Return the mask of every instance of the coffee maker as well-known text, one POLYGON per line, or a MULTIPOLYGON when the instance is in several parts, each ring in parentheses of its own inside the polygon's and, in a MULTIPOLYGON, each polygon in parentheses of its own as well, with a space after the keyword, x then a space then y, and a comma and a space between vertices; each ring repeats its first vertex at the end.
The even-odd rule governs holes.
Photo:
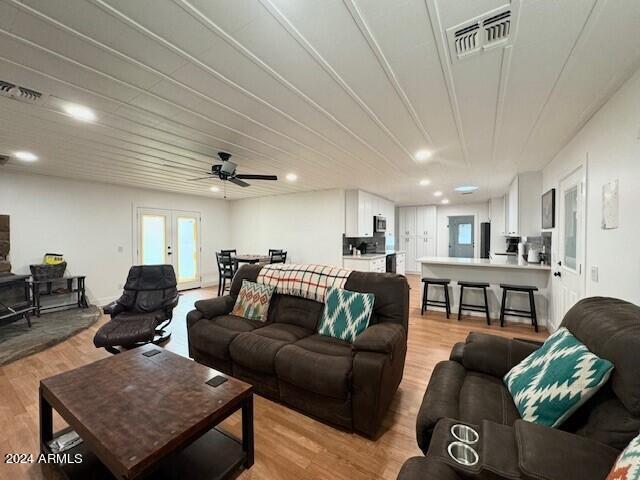
POLYGON ((520 237, 506 237, 506 252, 508 253, 512 253, 517 254, 518 248, 518 244, 520 241, 520 237))

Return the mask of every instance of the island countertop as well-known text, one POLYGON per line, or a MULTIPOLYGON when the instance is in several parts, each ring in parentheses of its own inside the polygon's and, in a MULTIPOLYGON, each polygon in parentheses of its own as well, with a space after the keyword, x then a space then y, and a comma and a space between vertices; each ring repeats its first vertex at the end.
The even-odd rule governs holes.
POLYGON ((424 264, 458 266, 488 268, 506 268, 511 269, 534 270, 550 271, 551 267, 548 265, 535 263, 529 263, 524 260, 509 256, 500 256, 487 259, 483 258, 468 258, 446 257, 423 257, 416 259, 419 263, 424 264))

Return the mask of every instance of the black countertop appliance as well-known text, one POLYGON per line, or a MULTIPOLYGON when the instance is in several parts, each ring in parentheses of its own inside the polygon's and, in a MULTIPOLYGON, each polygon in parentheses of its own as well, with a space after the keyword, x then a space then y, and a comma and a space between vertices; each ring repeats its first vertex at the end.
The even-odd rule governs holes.
POLYGON ((395 253, 391 253, 386 255, 386 272, 389 273, 396 273, 396 255, 395 253))

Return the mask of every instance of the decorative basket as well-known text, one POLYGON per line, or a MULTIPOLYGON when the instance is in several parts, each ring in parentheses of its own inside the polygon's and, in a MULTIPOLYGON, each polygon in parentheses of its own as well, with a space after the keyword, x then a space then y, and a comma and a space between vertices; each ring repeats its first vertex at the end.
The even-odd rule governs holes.
POLYGON ((63 277, 66 270, 67 263, 63 261, 62 263, 57 264, 53 265, 45 264, 40 264, 30 265, 30 268, 33 279, 37 281, 44 280, 48 280, 55 279, 63 277))

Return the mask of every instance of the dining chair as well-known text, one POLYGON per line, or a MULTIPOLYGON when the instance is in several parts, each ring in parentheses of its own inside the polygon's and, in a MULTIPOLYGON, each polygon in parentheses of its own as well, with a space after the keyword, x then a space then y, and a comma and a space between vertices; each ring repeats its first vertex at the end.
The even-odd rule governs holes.
POLYGON ((272 264, 277 263, 286 263, 287 252, 282 250, 276 251, 270 250, 269 252, 270 262, 268 262, 272 264))
POLYGON ((226 249, 221 249, 220 253, 224 255, 224 254, 228 254, 232 256, 236 256, 237 254, 237 250, 235 249, 230 249, 224 250, 226 249))
POLYGON ((236 269, 236 263, 231 254, 231 251, 227 250, 222 250, 220 253, 216 252, 216 256, 218 265, 219 277, 218 292, 218 296, 221 296, 224 292, 226 288, 226 281, 229 280, 229 289, 236 269))
POLYGON ((281 249, 269 249, 268 254, 270 257, 272 254, 273 253, 281 253, 284 251, 281 249))

